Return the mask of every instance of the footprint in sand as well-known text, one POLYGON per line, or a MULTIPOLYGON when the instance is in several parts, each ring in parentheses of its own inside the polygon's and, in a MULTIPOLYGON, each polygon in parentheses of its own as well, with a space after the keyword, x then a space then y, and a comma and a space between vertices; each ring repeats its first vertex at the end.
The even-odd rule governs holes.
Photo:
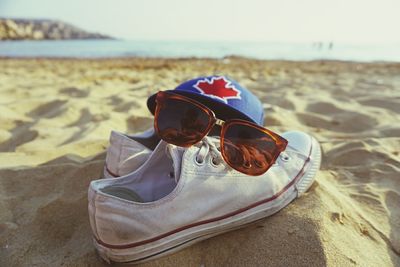
POLYGON ((30 142, 34 140, 39 136, 38 131, 29 129, 36 123, 32 122, 24 122, 19 124, 9 132, 11 132, 11 137, 7 140, 1 143, 0 144, 0 152, 13 152, 17 149, 16 148, 26 143, 30 142))
POLYGON ((344 110, 338 107, 334 104, 329 102, 315 102, 317 103, 312 103, 308 105, 306 110, 312 112, 320 114, 329 115, 341 113, 345 112, 344 110))
POLYGON ((136 101, 125 101, 124 98, 118 95, 113 95, 108 99, 107 104, 113 106, 113 111, 120 112, 126 112, 133 108, 139 108, 141 107, 139 103, 136 101))
POLYGON ((391 156, 390 154, 380 151, 379 145, 375 146, 369 146, 366 142, 362 141, 355 141, 351 142, 344 142, 339 144, 335 146, 330 150, 325 153, 325 161, 329 163, 330 166, 344 166, 348 167, 363 166, 363 167, 368 166, 368 170, 373 167, 390 164, 394 166, 400 167, 400 163, 391 156))
POLYGON ((400 114, 400 99, 395 100, 397 99, 396 98, 392 99, 381 98, 377 98, 373 97, 375 98, 365 98, 357 101, 360 103, 360 104, 368 106, 376 107, 384 109, 400 114))
POLYGON ((303 123, 308 126, 318 128, 322 128, 330 131, 346 133, 353 133, 367 131, 374 129, 378 123, 376 119, 373 117, 356 111, 343 109, 339 107, 332 103, 326 102, 320 102, 314 103, 308 105, 306 109, 310 113, 298 113, 297 118, 303 123))
POLYGON ((49 118, 53 118, 63 113, 66 109, 65 105, 64 104, 68 101, 66 100, 54 100, 39 106, 33 110, 28 113, 27 115, 34 119, 49 118))
POLYGON ((116 106, 113 110, 113 111, 120 112, 126 112, 130 110, 131 109, 139 108, 142 106, 135 101, 129 101, 122 104, 116 106))
POLYGON ((75 87, 67 87, 59 90, 59 93, 62 94, 72 97, 79 98, 83 98, 89 96, 90 93, 89 90, 80 89, 75 87))
POLYGON ((137 132, 145 131, 153 125, 153 119, 149 117, 143 117, 133 116, 129 116, 126 121, 128 132, 132 133, 137 132))

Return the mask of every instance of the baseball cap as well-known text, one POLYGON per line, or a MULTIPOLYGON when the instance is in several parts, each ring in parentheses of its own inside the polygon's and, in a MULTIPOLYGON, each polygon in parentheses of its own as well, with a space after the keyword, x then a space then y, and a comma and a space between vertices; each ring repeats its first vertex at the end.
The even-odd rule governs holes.
MULTIPOLYGON (((264 119, 264 113, 262 104, 258 98, 247 89, 234 80, 226 76, 207 76, 193 79, 185 82, 179 85, 173 90, 166 90, 170 92, 188 97, 197 101, 205 105, 212 110, 213 110, 217 117, 224 120, 233 119, 242 119, 253 122, 262 126, 264 119)), ((147 105, 150 111, 154 114, 156 103, 155 104, 156 93, 148 98, 147 105)))

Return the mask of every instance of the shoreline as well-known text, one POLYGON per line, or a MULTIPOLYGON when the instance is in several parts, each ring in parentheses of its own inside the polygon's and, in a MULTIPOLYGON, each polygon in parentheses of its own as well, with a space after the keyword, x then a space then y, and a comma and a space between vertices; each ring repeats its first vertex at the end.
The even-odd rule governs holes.
POLYGON ((64 61, 125 61, 139 60, 158 61, 162 60, 175 61, 188 61, 192 60, 203 61, 215 61, 234 60, 238 60, 260 62, 292 63, 328 63, 361 64, 372 65, 377 64, 396 65, 400 65, 400 61, 384 61, 386 60, 368 61, 342 60, 336 59, 326 59, 322 58, 320 59, 300 60, 278 59, 260 59, 256 58, 232 55, 220 58, 208 57, 153 57, 137 56, 103 57, 52 57, 40 56, 36 57, 32 56, 0 56, 0 60, 44 60, 55 61, 59 60, 64 61))
POLYGON ((19 57, 50 58, 54 57, 61 58, 66 58, 70 57, 75 59, 82 58, 112 58, 116 59, 127 58, 206 58, 219 59, 239 57, 254 60, 274 60, 307 61, 322 60, 366 62, 389 62, 400 63, 400 54, 396 45, 391 44, 373 45, 362 44, 360 45, 338 45, 333 48, 316 48, 309 44, 284 43, 280 44, 268 42, 264 43, 248 43, 222 42, 218 43, 208 42, 183 42, 173 42, 114 40, 62 40, 60 41, 51 41, 35 42, 27 41, 5 42, 0 42, 0 55, 4 57, 19 57))

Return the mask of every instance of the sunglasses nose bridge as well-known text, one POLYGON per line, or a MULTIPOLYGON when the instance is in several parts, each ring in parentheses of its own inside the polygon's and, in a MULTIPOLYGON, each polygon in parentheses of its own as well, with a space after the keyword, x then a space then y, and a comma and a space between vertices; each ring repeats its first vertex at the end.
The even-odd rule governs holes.
POLYGON ((226 122, 222 120, 217 118, 215 122, 216 123, 214 124, 222 127, 225 123, 226 122))

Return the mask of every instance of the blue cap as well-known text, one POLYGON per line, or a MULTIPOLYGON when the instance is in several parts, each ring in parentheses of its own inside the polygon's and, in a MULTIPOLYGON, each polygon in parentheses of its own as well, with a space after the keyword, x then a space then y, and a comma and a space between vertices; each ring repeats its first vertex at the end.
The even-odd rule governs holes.
MULTIPOLYGON (((210 76, 206 77, 201 77, 187 81, 181 84, 173 90, 166 91, 186 96, 203 104, 212 110, 213 110, 217 117, 224 120, 233 119, 242 119, 253 122, 262 126, 264 119, 264 113, 262 105, 259 99, 247 89, 243 87, 233 80, 225 76, 210 76)), ((155 104, 156 93, 148 98, 147 105, 150 111, 154 114, 156 103, 155 104)))

